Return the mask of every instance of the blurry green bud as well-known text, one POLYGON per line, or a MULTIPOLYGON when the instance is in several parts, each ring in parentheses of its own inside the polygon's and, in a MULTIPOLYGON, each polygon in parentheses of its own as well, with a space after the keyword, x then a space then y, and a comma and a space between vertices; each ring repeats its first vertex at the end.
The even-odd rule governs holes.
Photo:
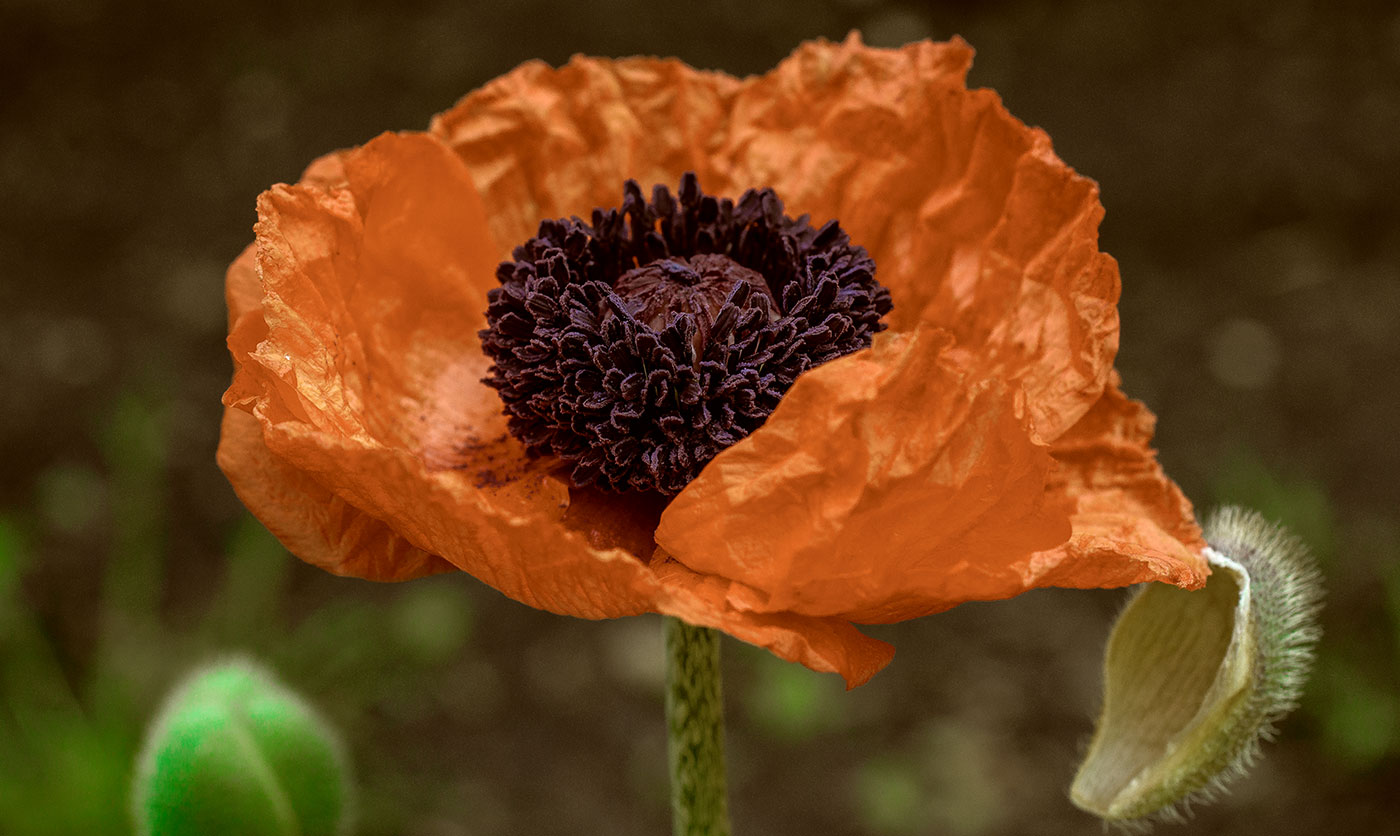
POLYGON ((258 666, 243 660, 231 660, 198 670, 173 692, 152 725, 138 759, 133 789, 133 804, 138 836, 328 836, 348 832, 350 782, 342 745, 334 732, 309 706, 258 666))
POLYGON ((1194 802, 1211 800, 1254 762, 1262 740, 1272 739, 1276 723, 1297 705, 1320 633, 1316 618, 1321 602, 1320 576, 1301 542, 1256 513, 1230 507, 1216 512, 1204 527, 1212 573, 1204 589, 1191 592, 1163 584, 1149 584, 1131 600, 1114 627, 1106 652, 1104 703, 1093 740, 1071 788, 1071 799, 1078 807, 1110 821, 1129 823, 1148 818, 1178 819, 1194 802))

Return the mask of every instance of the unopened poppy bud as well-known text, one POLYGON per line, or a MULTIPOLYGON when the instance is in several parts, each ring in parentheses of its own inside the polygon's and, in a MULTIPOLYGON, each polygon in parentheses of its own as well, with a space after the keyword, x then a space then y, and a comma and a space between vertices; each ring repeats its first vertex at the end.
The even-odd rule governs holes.
POLYGON ((1213 573, 1202 590, 1188 591, 1162 584, 1149 584, 1133 598, 1114 626, 1106 651, 1104 703, 1093 741, 1069 791, 1076 806, 1112 822, 1132 822, 1148 818, 1179 818, 1193 802, 1211 800, 1253 763, 1262 741, 1273 737, 1276 723, 1297 705, 1320 633, 1316 618, 1321 600, 1320 576, 1301 542, 1256 513, 1230 507, 1217 512, 1204 526, 1213 573))
POLYGON ((230 661, 199 670, 174 691, 152 725, 138 760, 132 801, 139 836, 264 836, 324 836, 347 832, 350 784, 341 744, 336 734, 306 703, 258 667, 245 661, 230 661))

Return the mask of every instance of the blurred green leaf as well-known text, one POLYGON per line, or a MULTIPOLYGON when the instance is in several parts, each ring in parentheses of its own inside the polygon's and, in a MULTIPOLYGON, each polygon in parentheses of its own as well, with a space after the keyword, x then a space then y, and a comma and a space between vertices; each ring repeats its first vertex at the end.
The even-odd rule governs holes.
POLYGON ((1336 545, 1336 516, 1330 500, 1320 481, 1300 475, 1284 475, 1270 469, 1256 450, 1241 445, 1226 456, 1213 479, 1212 494, 1216 505, 1237 505, 1259 511, 1268 520, 1284 524, 1305 542, 1323 565, 1332 560, 1336 545))
POLYGON ((302 681, 319 690, 345 689, 342 704, 348 708, 358 699, 365 699, 370 684, 364 678, 384 671, 398 660, 399 655, 393 643, 385 641, 366 641, 367 637, 382 636, 384 629, 384 614, 381 609, 350 598, 330 602, 311 611, 288 638, 276 648, 275 661, 281 668, 302 671, 302 681))
POLYGON ((79 534, 92 528, 104 513, 106 500, 106 482, 96 470, 85 464, 58 464, 49 467, 39 475, 36 486, 36 503, 39 513, 49 525, 67 534, 79 534))
POLYGON ((110 477, 114 540, 105 580, 104 603, 109 611, 131 621, 146 621, 157 609, 163 584, 163 567, 168 491, 165 481, 165 425, 163 413, 140 395, 129 391, 119 398, 103 431, 101 441, 110 477))
POLYGON ((20 576, 25 564, 24 558, 27 551, 27 538, 19 523, 17 516, 9 513, 0 513, 0 635, 3 635, 6 614, 19 604, 10 602, 17 593, 20 576))
POLYGON ((212 640, 247 644, 259 636, 281 631, 281 621, 278 610, 293 563, 292 556, 261 523, 249 514, 244 514, 232 534, 226 547, 225 578, 217 596, 211 603, 205 626, 212 640))
POLYGON ((16 760, 15 753, 0 745, 0 832, 38 836, 80 834, 86 836, 129 833, 125 811, 125 791, 133 748, 129 733, 119 729, 90 727, 84 722, 70 722, 52 717, 30 729, 33 745, 16 760))
POLYGON ((1318 707, 1324 747, 1349 770, 1356 772, 1368 770, 1400 748, 1400 696, 1375 684, 1359 666, 1335 655, 1320 659, 1318 707))
POLYGON ((97 717, 133 718, 164 675, 167 659, 182 657, 181 646, 189 646, 192 638, 164 630, 159 617, 164 590, 169 497, 166 462, 167 431, 166 410, 151 389, 125 391, 116 401, 99 436, 109 480, 113 538, 103 578, 96 663, 86 689, 88 710, 97 717))
POLYGON ((883 834, 913 834, 921 831, 924 791, 911 764, 888 757, 877 757, 863 763, 856 772, 854 790, 861 819, 872 831, 883 834))
POLYGON ((394 634, 401 646, 423 664, 440 664, 457 656, 470 638, 474 616, 473 603, 466 588, 454 574, 420 580, 404 588, 394 604, 391 620, 394 634))
POLYGON ((745 696, 746 707, 755 724, 772 736, 792 741, 807 739, 814 735, 841 727, 845 720, 845 703, 840 699, 844 689, 839 679, 819 674, 798 665, 783 661, 766 652, 761 652, 753 657, 756 675, 745 696))
POLYGON ((1393 671, 1400 675, 1400 523, 1388 518, 1378 518, 1367 521, 1363 528, 1362 541, 1358 543, 1355 533, 1349 541, 1348 548, 1362 548, 1372 554, 1385 591, 1385 607, 1391 628, 1393 671))
MULTIPOLYGON (((28 562, 26 539, 12 516, 0 516, 0 710, 0 719, 7 720, 16 728, 16 735, 0 736, 0 753, 8 745, 19 748, 29 745, 37 746, 43 730, 52 724, 80 722, 82 715, 66 679, 41 629, 22 596, 17 595, 22 569, 28 562)), ((0 757, 0 765, 6 764, 6 758, 0 757)))
POLYGON ((17 590, 28 551, 27 539, 13 516, 0 516, 0 588, 0 652, 0 833, 47 834, 125 833, 123 819, 112 814, 121 808, 134 735, 119 720, 95 722, 83 710, 40 625, 17 590))

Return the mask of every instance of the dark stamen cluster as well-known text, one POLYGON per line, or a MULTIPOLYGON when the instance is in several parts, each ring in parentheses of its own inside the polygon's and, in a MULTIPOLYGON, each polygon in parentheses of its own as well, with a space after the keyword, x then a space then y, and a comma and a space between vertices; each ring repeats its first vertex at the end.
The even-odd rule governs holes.
POLYGON ((626 182, 621 208, 594 211, 589 224, 577 218, 549 220, 497 270, 501 287, 491 290, 482 347, 494 363, 485 382, 500 391, 510 431, 534 452, 556 456, 569 466, 574 485, 675 494, 721 450, 758 429, 802 371, 868 346, 891 307, 889 292, 874 279, 874 261, 833 221, 813 229, 807 215, 790 219, 772 189, 749 190, 736 202, 703 194, 693 173, 684 175, 677 196, 659 184, 648 203, 635 180, 626 182))

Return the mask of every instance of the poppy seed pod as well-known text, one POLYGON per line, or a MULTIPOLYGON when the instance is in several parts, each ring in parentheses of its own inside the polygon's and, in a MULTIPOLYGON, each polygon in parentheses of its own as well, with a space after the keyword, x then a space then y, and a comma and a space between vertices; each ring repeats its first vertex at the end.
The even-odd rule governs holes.
POLYGON ((1320 633, 1316 618, 1321 602, 1321 577, 1300 541, 1255 513, 1229 507, 1217 512, 1205 525, 1213 573, 1204 589, 1191 592, 1153 583, 1134 596, 1115 624, 1106 654, 1104 703, 1092 743, 1070 790, 1075 805, 1109 821, 1131 823, 1149 818, 1180 819, 1193 802, 1208 801, 1246 771, 1258 754, 1261 741, 1271 739, 1277 722, 1297 705, 1320 633))
POLYGON ((137 762, 132 798, 137 836, 281 836, 292 832, 306 836, 337 836, 348 832, 351 787, 343 747, 336 733, 302 700, 257 666, 237 659, 198 670, 173 691, 152 724, 137 762))

